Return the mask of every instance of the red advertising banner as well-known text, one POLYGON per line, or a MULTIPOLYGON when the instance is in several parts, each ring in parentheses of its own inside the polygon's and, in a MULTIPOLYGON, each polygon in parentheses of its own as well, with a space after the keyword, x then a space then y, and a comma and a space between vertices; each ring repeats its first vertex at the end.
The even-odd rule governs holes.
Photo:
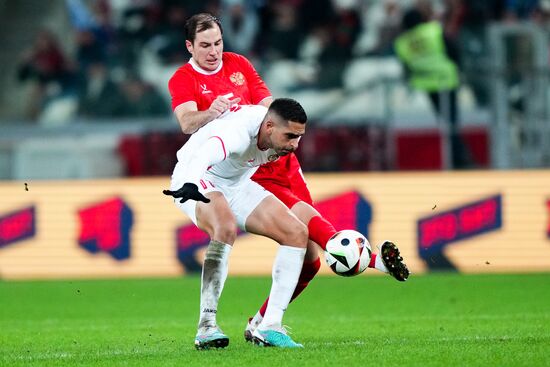
MULTIPOLYGON (((327 174, 305 175, 317 207, 338 229, 354 228, 365 234, 376 253, 378 244, 388 239, 396 242, 413 273, 444 269, 462 272, 550 272, 550 171, 504 171, 327 174)), ((0 277, 7 279, 40 278, 179 276, 199 271, 208 239, 161 191, 169 185, 169 177, 157 178, 83 181, 28 182, 28 192, 22 182, 0 182, 0 277)), ((244 234, 238 237, 231 254, 230 273, 244 275, 269 275, 278 244, 273 241, 256 235, 244 234)), ((321 273, 332 274, 324 264, 321 273)), ((367 270, 366 276, 377 274, 367 270)))

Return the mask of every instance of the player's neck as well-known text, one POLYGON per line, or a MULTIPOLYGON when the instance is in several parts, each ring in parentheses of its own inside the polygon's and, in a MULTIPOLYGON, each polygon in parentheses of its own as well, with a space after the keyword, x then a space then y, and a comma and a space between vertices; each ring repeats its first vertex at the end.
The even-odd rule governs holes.
POLYGON ((223 58, 220 62, 220 63, 216 69, 211 71, 203 69, 196 61, 192 56, 189 60, 189 64, 191 65, 194 70, 201 74, 206 75, 212 75, 218 73, 221 69, 223 65, 223 58))
POLYGON ((265 130, 265 120, 260 126, 257 137, 257 146, 259 150, 264 151, 270 148, 268 139, 267 138, 267 133, 265 130))

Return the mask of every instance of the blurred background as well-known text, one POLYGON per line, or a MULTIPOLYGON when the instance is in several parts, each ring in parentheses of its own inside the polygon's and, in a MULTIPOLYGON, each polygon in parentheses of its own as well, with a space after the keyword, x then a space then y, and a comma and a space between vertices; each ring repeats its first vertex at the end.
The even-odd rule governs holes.
POLYGON ((167 81, 177 68, 188 61, 183 25, 189 16, 203 10, 218 15, 224 27, 225 50, 244 54, 251 60, 275 96, 295 97, 306 107, 311 123, 298 155, 305 172, 530 168, 550 166, 550 127, 549 58, 550 0, 297 0, 275 1, 263 0, 52 0, 47 2, 1 0, 0 5, 0 41, 3 46, 0 59, 0 180, 59 179, 169 175, 175 162, 175 153, 186 139, 171 112, 167 81), (442 25, 447 55, 457 69, 456 108, 444 103, 441 109, 435 108, 431 94, 407 84, 407 70, 395 51, 395 40, 405 31, 407 15, 421 15, 423 21, 435 21, 442 25), (456 154, 450 146, 452 125, 456 127, 461 149, 456 154))

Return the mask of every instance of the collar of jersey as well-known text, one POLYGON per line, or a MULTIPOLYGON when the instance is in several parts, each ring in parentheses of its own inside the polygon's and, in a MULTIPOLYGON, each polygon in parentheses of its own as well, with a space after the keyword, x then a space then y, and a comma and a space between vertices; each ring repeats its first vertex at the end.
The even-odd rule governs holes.
POLYGON ((193 58, 190 58, 189 61, 194 70, 202 74, 207 75, 211 75, 215 74, 220 71, 223 65, 223 58, 222 60, 217 68, 213 71, 209 71, 205 70, 199 66, 193 58))

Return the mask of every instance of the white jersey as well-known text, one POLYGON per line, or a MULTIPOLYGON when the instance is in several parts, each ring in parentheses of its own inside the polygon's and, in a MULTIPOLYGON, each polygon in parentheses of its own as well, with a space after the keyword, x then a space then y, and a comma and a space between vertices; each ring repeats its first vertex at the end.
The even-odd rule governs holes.
POLYGON ((260 150, 257 145, 260 126, 267 112, 267 108, 259 105, 247 105, 234 112, 230 113, 207 124, 194 133, 177 153, 178 163, 175 170, 173 179, 182 184, 186 182, 196 182, 206 175, 211 175, 221 180, 226 184, 233 185, 251 177, 260 165, 270 161, 276 160, 278 156, 273 149, 260 150))

